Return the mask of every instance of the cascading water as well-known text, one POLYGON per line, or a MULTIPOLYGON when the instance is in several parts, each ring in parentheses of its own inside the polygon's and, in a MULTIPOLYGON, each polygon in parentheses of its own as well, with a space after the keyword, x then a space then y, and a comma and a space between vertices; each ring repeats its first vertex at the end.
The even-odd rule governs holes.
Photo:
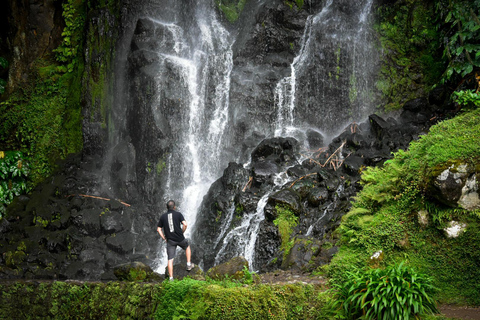
POLYGON ((300 50, 291 65, 291 74, 278 82, 275 92, 276 111, 277 117, 275 124, 275 135, 290 135, 295 136, 303 140, 302 133, 308 128, 320 129, 328 135, 338 133, 348 122, 360 120, 372 110, 372 103, 370 82, 375 68, 375 60, 369 36, 368 19, 373 0, 366 0, 357 2, 328 0, 323 9, 317 15, 308 17, 300 50))
MULTIPOLYGON (((212 4, 198 0, 193 9, 194 21, 179 19, 173 16, 171 21, 165 21, 166 17, 161 20, 154 17, 147 18, 155 24, 157 43, 153 52, 156 56, 155 87, 156 96, 152 104, 153 116, 158 124, 163 116, 172 128, 175 143, 165 162, 166 167, 162 184, 164 196, 163 202, 169 199, 175 199, 178 205, 178 210, 183 213, 189 225, 185 236, 189 237, 195 225, 197 211, 202 199, 212 182, 219 177, 228 157, 223 151, 227 139, 223 139, 224 135, 228 134, 230 73, 233 65, 231 48, 232 42, 230 35, 217 20, 212 4), (180 111, 165 110, 166 91, 169 86, 176 92, 180 111)), ((166 264, 165 248, 158 248, 160 255, 157 266, 159 270, 166 264)))
MULTIPOLYGON (((260 142, 257 138, 244 144, 248 134, 258 130, 260 136, 293 136, 304 143, 308 130, 331 134, 339 130, 346 122, 361 119, 368 108, 370 75, 373 71, 369 44, 368 14, 373 0, 364 0, 354 4, 346 0, 327 0, 325 6, 317 13, 307 18, 306 11, 301 11, 304 23, 303 35, 297 55, 289 67, 283 63, 276 64, 275 59, 291 60, 280 56, 260 66, 248 53, 243 54, 237 42, 246 43, 239 34, 233 36, 218 22, 214 1, 192 1, 187 3, 170 0, 149 0, 159 7, 138 19, 128 55, 127 82, 125 128, 126 143, 119 143, 114 147, 116 154, 127 154, 123 159, 112 161, 110 176, 127 169, 123 182, 112 188, 126 198, 135 193, 134 184, 155 211, 151 215, 156 221, 168 199, 174 199, 188 222, 187 237, 194 233, 203 197, 230 161, 239 161, 260 142)), ((238 219, 234 221, 235 208, 223 209, 229 218, 222 217, 222 232, 208 240, 219 257, 208 257, 208 263, 221 262, 233 252, 244 255, 255 265, 255 242, 268 194, 282 186, 277 184, 268 191, 262 190, 255 212, 250 212, 240 224, 238 219)), ((165 264, 164 247, 158 247, 157 270, 165 264)), ((261 10, 263 3, 252 3, 250 9, 261 10)), ((122 116, 119 112, 117 128, 122 133, 122 116)), ((297 40, 302 32, 303 24, 295 34, 297 40)))
MULTIPOLYGON (((290 66, 291 74, 280 80, 275 87, 275 96, 276 118, 273 125, 274 136, 292 136, 301 141, 306 141, 306 130, 311 129, 331 135, 338 132, 350 121, 359 121, 371 110, 372 104, 369 97, 370 81, 374 64, 371 51, 370 42, 366 41, 369 31, 367 23, 373 0, 366 0, 351 6, 351 1, 338 1, 328 0, 322 10, 317 14, 307 18, 300 49, 290 66), (356 23, 351 23, 348 19, 353 19, 356 23)), ((260 223, 264 220, 264 209, 270 195, 281 188, 287 180, 276 179, 274 186, 265 192, 258 203, 256 211, 247 214, 238 226, 231 229, 226 235, 222 231, 215 243, 215 248, 223 237, 222 243, 215 259, 215 264, 223 262, 229 257, 240 255, 245 257, 252 269, 256 269, 255 248, 260 223)), ((310 234, 315 225, 319 223, 333 204, 324 209, 323 215, 308 229, 310 234)), ((277 174, 277 178, 285 174, 286 170, 277 174)), ((235 209, 231 208, 231 216, 235 209)), ((231 218, 225 223, 230 224, 231 218)))

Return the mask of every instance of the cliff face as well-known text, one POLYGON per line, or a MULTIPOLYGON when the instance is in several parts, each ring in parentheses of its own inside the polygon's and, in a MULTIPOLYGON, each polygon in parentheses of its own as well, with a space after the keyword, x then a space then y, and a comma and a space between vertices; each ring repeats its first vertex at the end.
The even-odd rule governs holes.
POLYGON ((64 21, 62 17, 62 11, 61 2, 52 0, 35 0, 33 1, 4 1, 2 4, 2 19, 1 34, 2 42, 0 55, 6 58, 10 61, 7 94, 12 92, 23 84, 27 83, 31 79, 30 75, 34 62, 39 59, 52 59, 52 50, 57 48, 62 40, 61 35, 64 25, 64 21))

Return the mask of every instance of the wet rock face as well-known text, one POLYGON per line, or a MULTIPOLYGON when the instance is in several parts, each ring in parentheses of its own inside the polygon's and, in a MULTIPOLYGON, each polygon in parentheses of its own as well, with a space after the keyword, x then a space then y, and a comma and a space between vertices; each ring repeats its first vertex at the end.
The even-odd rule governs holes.
POLYGON ((262 130, 264 134, 270 135, 265 124, 271 123, 275 116, 272 109, 275 104, 274 97, 275 86, 284 77, 289 75, 291 64, 300 47, 306 20, 309 14, 313 13, 318 8, 305 5, 304 10, 291 9, 282 1, 277 0, 261 3, 247 3, 243 12, 235 26, 238 27, 237 38, 233 47, 233 60, 234 66, 231 76, 230 105, 235 105, 238 111, 235 120, 235 125, 243 130, 237 134, 235 143, 241 144, 252 132, 262 130))
POLYGON ((64 169, 40 185, 28 196, 18 197, 7 210, 7 216, 0 221, 0 245, 2 249, 0 257, 0 278, 53 279, 86 279, 91 280, 114 279, 113 266, 135 260, 151 265, 152 261, 148 257, 155 257, 156 240, 152 233, 140 237, 135 230, 146 228, 154 229, 155 223, 143 215, 148 211, 145 207, 128 204, 117 200, 96 197, 98 185, 94 183, 95 172, 90 164, 96 162, 91 158, 84 162, 78 157, 72 157, 63 165, 64 169))
POLYGON ((329 262, 337 250, 332 232, 339 226, 342 216, 349 211, 353 197, 360 189, 359 180, 362 167, 381 164, 392 156, 399 148, 406 149, 411 141, 427 130, 434 122, 429 120, 437 116, 435 109, 421 100, 419 105, 414 100, 407 105, 407 110, 413 109, 425 115, 425 122, 409 123, 410 113, 402 113, 407 119, 401 117, 384 119, 377 115, 371 115, 366 123, 352 123, 326 147, 318 150, 310 150, 310 157, 298 164, 300 150, 295 140, 280 138, 265 139, 252 152, 250 166, 246 169, 237 164, 230 164, 223 177, 214 184, 202 203, 202 209, 197 218, 197 222, 201 228, 197 229, 194 236, 195 242, 203 241, 201 246, 205 249, 203 260, 205 266, 209 267, 216 263, 224 262, 239 252, 238 243, 227 239, 229 232, 238 232, 245 218, 254 215, 264 215, 260 222, 256 239, 252 269, 263 271, 269 271, 279 268, 307 271, 329 262), (297 224, 293 227, 291 238, 294 242, 294 246, 285 258, 280 249, 281 240, 278 228, 273 222, 278 218, 276 206, 287 207, 297 218, 297 224), (265 194, 269 195, 262 212, 258 212, 258 202, 265 194), (224 218, 229 210, 237 212, 231 220, 224 218), (275 177, 279 174, 284 176, 281 185, 276 184, 275 177), (238 180, 225 188, 221 181, 225 179, 232 181, 238 180), (239 168, 241 175, 232 175, 232 168, 239 168), (330 239, 330 243, 318 242, 323 239, 330 239), (223 247, 222 256, 215 256, 223 247), (214 242, 200 239, 216 239, 214 242), (231 241, 227 245, 223 241, 231 241), (422 106, 413 108, 412 105, 422 106))

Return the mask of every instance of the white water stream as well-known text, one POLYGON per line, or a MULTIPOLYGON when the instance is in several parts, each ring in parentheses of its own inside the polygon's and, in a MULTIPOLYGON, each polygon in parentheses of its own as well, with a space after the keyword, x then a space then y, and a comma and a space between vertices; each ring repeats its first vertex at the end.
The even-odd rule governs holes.
MULTIPOLYGON (((195 225, 197 212, 203 198, 210 186, 220 175, 226 164, 221 154, 225 146, 223 138, 229 123, 229 106, 230 74, 233 66, 232 51, 232 39, 227 31, 218 20, 212 7, 201 0, 195 6, 195 21, 198 32, 197 36, 188 35, 185 30, 188 26, 177 25, 175 21, 162 24, 172 33, 174 53, 165 54, 162 50, 158 53, 174 70, 180 80, 177 84, 181 88, 186 88, 188 93, 184 98, 188 100, 183 102, 189 108, 185 118, 178 124, 182 129, 173 154, 169 156, 167 167, 168 176, 167 183, 164 188, 166 197, 176 200, 178 209, 184 216, 189 225, 186 234, 187 239, 191 235, 195 225), (207 87, 213 85, 214 89, 207 87)), ((161 256, 157 265, 157 271, 162 272, 167 262, 165 250, 162 246, 159 250, 161 256)), ((158 86, 164 85, 163 75, 159 73, 158 86)), ((165 48, 160 44, 161 49, 165 48)))

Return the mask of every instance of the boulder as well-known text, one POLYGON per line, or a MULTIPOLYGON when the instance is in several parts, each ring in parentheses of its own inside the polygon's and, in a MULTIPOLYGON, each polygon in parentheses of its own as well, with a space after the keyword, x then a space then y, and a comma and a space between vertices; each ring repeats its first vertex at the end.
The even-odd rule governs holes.
POLYGON ((156 273, 148 266, 141 262, 136 261, 127 263, 116 266, 113 269, 115 270, 113 272, 117 279, 123 281, 143 281, 154 280, 159 281, 164 280, 162 276, 156 273))
POLYGON ((312 129, 308 129, 306 132, 307 141, 309 146, 309 148, 314 150, 324 146, 324 137, 321 133, 317 131, 312 129))
POLYGON ((315 207, 317 207, 328 199, 329 193, 327 189, 325 188, 312 188, 309 193, 307 197, 309 204, 315 207))
POLYGON ((467 210, 476 210, 480 209, 480 205, 479 188, 476 176, 476 174, 472 174, 466 181, 464 186, 463 186, 461 195, 458 201, 458 205, 463 208, 467 210))
POLYGON ((281 268, 285 270, 310 271, 314 270, 318 265, 316 262, 316 258, 319 254, 321 250, 321 242, 314 238, 298 237, 295 241, 293 246, 288 254, 285 258, 282 263, 281 268))
POLYGON ((388 130, 390 126, 391 125, 378 115, 373 114, 369 116, 369 121, 371 125, 371 127, 377 138, 380 139, 385 135, 388 130))
POLYGON ((439 173, 433 175, 432 181, 429 185, 427 194, 444 204, 453 207, 461 207, 468 210, 474 210, 480 208, 479 190, 475 172, 475 168, 467 164, 461 162, 457 162, 453 164, 445 164, 435 169, 434 171, 439 173))
POLYGON ((268 207, 265 211, 266 219, 272 221, 276 219, 278 215, 277 210, 275 209, 277 205, 279 205, 290 210, 297 215, 300 213, 301 207, 301 198, 299 194, 292 189, 283 189, 271 195, 268 200, 268 207))
POLYGON ((448 227, 444 228, 444 231, 447 237, 450 238, 456 238, 463 234, 467 226, 467 224, 462 222, 454 221, 450 221, 448 227))
POLYGON ((248 270, 248 261, 243 257, 234 257, 228 261, 219 265, 215 266, 211 268, 207 271, 207 276, 213 279, 217 280, 226 279, 224 278, 239 280, 243 278, 245 273, 243 271, 246 267, 248 270))

